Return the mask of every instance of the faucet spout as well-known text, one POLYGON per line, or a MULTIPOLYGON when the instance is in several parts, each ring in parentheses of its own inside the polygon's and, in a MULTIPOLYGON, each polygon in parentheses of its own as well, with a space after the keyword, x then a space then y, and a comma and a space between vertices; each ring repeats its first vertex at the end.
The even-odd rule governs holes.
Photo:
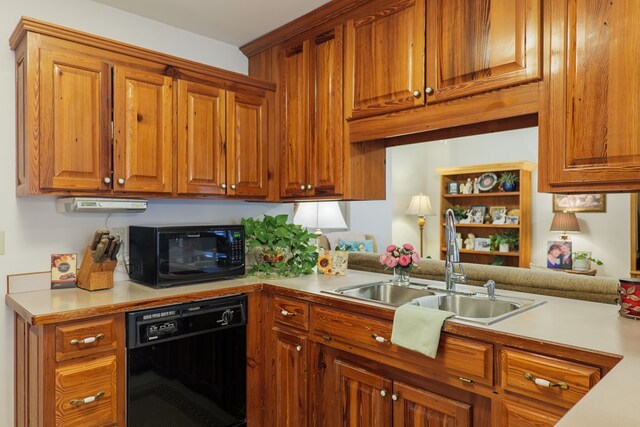
POLYGON ((457 236, 454 213, 452 209, 447 209, 445 213, 445 243, 446 247, 445 268, 445 280, 446 290, 455 290, 455 283, 464 283, 466 279, 460 259, 460 255, 456 237, 457 236), (455 273, 455 266, 458 265, 459 273, 455 273))

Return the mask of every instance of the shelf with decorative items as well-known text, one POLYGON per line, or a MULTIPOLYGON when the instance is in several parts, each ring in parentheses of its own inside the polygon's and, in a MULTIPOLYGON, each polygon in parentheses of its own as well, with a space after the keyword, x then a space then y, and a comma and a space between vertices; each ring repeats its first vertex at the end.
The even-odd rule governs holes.
POLYGON ((445 253, 444 212, 450 208, 454 211, 461 262, 522 267, 529 267, 531 248, 531 173, 536 165, 531 162, 521 162, 488 164, 436 169, 441 176, 440 214, 442 226, 440 259, 444 259, 445 253))

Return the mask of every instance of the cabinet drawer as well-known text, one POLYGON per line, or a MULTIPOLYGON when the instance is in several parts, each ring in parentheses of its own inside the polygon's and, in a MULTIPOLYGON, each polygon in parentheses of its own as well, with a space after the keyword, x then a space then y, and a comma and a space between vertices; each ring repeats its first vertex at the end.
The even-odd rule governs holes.
POLYGON ((502 409, 501 418, 503 427, 523 426, 540 427, 550 427, 555 425, 561 417, 561 415, 539 409, 527 402, 518 403, 506 400, 502 404, 502 409))
POLYGON ((108 356, 87 362, 75 363, 55 370, 55 408, 56 426, 96 426, 115 425, 117 421, 117 404, 116 393, 117 381, 116 356, 108 356))
POLYGON ((508 349, 504 349, 501 355, 501 385, 505 390, 522 394, 563 407, 569 408, 581 399, 600 379, 600 372, 599 368, 532 353, 508 349))
POLYGON ((117 323, 115 317, 104 317, 99 319, 58 325, 55 329, 56 349, 56 360, 61 361, 116 349, 117 341, 117 323))
POLYGON ((493 345, 445 334, 441 335, 439 347, 436 358, 432 359, 419 353, 391 344, 390 340, 392 329, 392 322, 371 318, 321 306, 312 306, 312 333, 328 345, 335 343, 340 347, 345 345, 349 347, 354 346, 381 354, 396 359, 398 363, 388 362, 397 366, 401 365, 423 368, 436 373, 444 372, 448 375, 459 377, 486 385, 493 385, 493 345))
POLYGON ((273 313, 275 322, 286 326, 293 327, 307 331, 309 328, 309 304, 303 301, 276 296, 273 299, 273 304, 274 308, 273 313))

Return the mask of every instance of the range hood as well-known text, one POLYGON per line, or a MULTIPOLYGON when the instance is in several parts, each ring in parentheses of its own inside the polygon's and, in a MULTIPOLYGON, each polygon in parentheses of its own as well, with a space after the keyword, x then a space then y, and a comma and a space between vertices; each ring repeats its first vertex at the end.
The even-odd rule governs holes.
POLYGON ((143 212, 147 209, 148 201, 144 199, 130 199, 108 198, 84 197, 66 197, 56 199, 56 210, 63 213, 74 212, 117 213, 138 213, 143 212))

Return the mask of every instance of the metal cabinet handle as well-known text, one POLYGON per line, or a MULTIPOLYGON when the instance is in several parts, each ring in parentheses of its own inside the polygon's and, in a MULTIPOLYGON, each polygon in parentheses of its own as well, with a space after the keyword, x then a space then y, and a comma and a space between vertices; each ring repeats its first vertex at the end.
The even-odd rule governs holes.
POLYGON ((296 313, 294 312, 290 312, 285 309, 283 309, 282 308, 281 313, 283 316, 288 316, 292 317, 296 315, 296 313))
POLYGON ((372 332, 371 337, 374 339, 378 342, 383 343, 389 342, 390 340, 381 336, 378 335, 372 332))
POLYGON ((121 178, 118 179, 118 184, 120 185, 124 185, 125 181, 125 179, 121 178))
POLYGON ((104 176, 103 181, 106 184, 110 184, 111 182, 111 178, 109 177, 105 177, 104 176))
POLYGON ((560 382, 554 383, 544 379, 535 377, 535 376, 528 372, 525 372, 524 375, 525 378, 535 383, 536 385, 549 388, 554 387, 558 387, 563 390, 569 390, 569 385, 564 382, 560 382))
POLYGON ((416 98, 420 98, 421 94, 420 90, 417 90, 417 89, 413 91, 413 96, 416 98))
POLYGON ((298 344, 296 347, 296 349, 299 353, 302 349, 302 346, 298 344))
POLYGON ((306 189, 305 185, 301 185, 300 188, 300 189, 304 191, 306 189))
POLYGON ((393 401, 397 401, 399 399, 399 395, 394 393, 394 394, 391 395, 391 398, 393 401))
POLYGON ((332 337, 325 335, 321 335, 321 338, 325 339, 324 340, 329 342, 332 341, 332 337))
POLYGON ((425 88, 425 93, 428 95, 432 95, 434 92, 433 88, 429 86, 425 88))
POLYGON ((387 393, 388 392, 384 389, 382 389, 380 390, 380 394, 382 397, 386 397, 387 393))
POLYGON ((105 395, 105 391, 100 391, 96 394, 85 398, 77 399, 73 399, 69 401, 69 404, 75 406, 87 404, 93 402, 97 400, 105 395))
POLYGON ((309 184, 308 184, 306 188, 309 190, 313 189, 313 185, 309 184))
POLYGON ((69 341, 70 345, 88 344, 104 338, 104 333, 100 333, 95 336, 89 337, 82 339, 73 339, 69 341))
POLYGON ((220 187, 223 189, 226 189, 227 187, 226 183, 222 183, 220 187))
POLYGON ((236 184, 232 184, 231 187, 232 190, 235 190, 236 188, 236 184))

